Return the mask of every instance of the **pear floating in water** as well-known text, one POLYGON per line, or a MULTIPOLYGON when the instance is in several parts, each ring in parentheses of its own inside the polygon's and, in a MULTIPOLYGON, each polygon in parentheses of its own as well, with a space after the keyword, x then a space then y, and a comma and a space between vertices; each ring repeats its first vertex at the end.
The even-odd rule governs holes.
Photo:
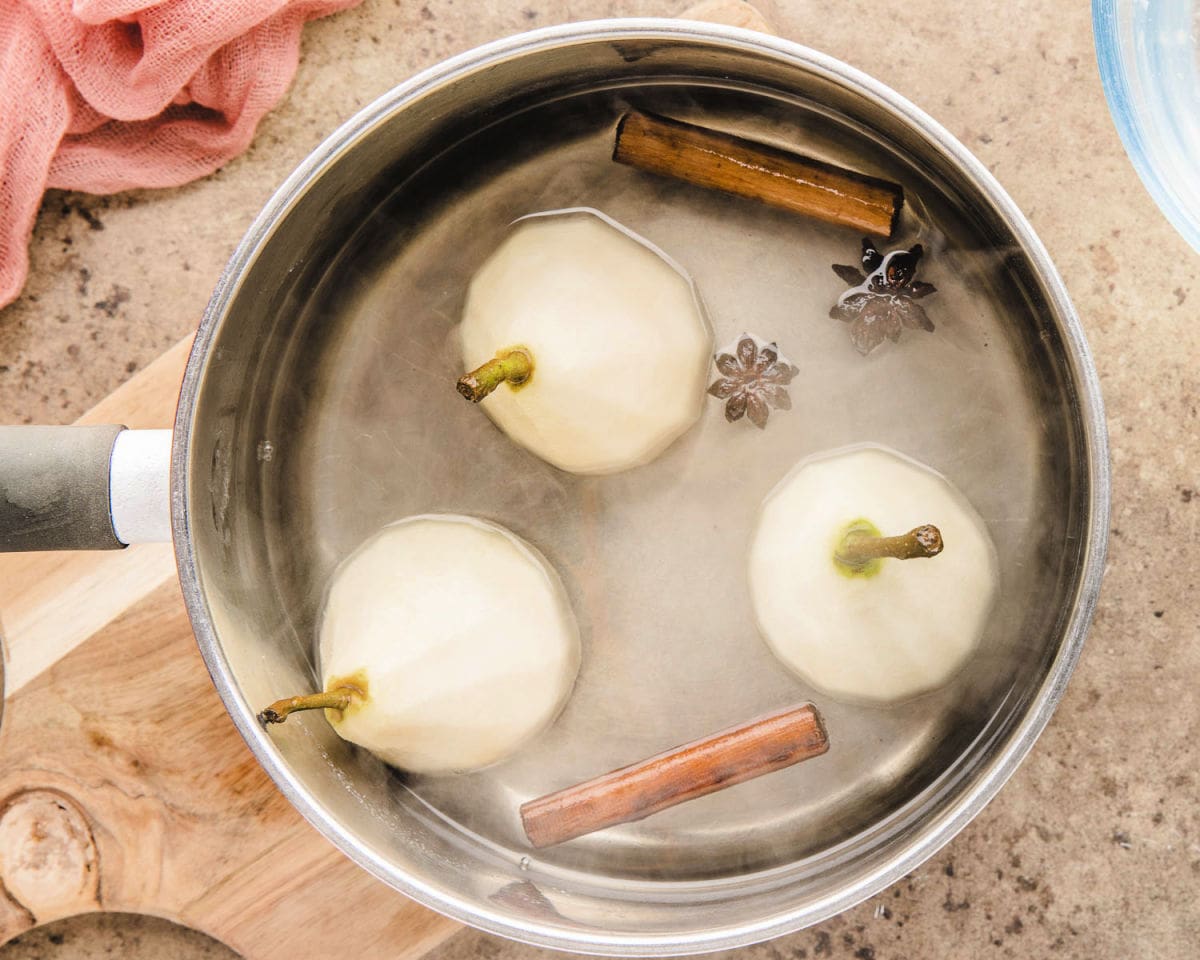
POLYGON ((463 364, 470 372, 458 380, 459 393, 478 403, 514 442, 561 469, 578 474, 608 474, 652 461, 697 420, 703 408, 707 372, 712 356, 712 334, 695 291, 687 276, 651 244, 595 210, 579 209, 522 218, 471 281, 460 330, 463 364))
POLYGON ((578 628, 559 578, 535 549, 498 525, 462 516, 422 514, 387 526, 357 549, 335 572, 319 628, 323 693, 280 700, 259 714, 263 722, 280 722, 294 710, 322 708, 337 733, 398 768, 423 773, 459 771, 485 766, 506 758, 553 720, 570 694, 580 661, 578 628))
POLYGON ((769 646, 787 667, 827 694, 857 701, 889 702, 910 698, 946 683, 976 648, 998 589, 996 552, 982 520, 963 496, 940 474, 894 451, 878 446, 859 446, 812 457, 800 462, 764 500, 750 550, 749 583, 757 622, 769 646))

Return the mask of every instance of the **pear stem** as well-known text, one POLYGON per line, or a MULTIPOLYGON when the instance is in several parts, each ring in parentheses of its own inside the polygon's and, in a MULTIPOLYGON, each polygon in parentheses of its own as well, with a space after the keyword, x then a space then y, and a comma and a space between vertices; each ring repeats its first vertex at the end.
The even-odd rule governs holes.
POLYGON ((532 356, 524 349, 513 349, 499 352, 494 358, 457 380, 457 391, 472 402, 477 403, 484 399, 503 382, 518 386, 528 381, 533 373, 534 364, 532 356))
POLYGON ((330 690, 303 696, 298 696, 281 699, 271 704, 257 715, 259 722, 265 725, 284 722, 291 713, 300 711, 318 709, 332 709, 343 710, 349 706, 353 697, 362 693, 355 687, 346 685, 336 687, 330 690))
POLYGON ((944 545, 941 534, 936 526, 926 524, 915 528, 902 535, 887 537, 874 536, 860 530, 852 530, 846 534, 836 552, 835 559, 848 567, 861 567, 873 560, 888 558, 898 559, 931 558, 942 552, 944 545))

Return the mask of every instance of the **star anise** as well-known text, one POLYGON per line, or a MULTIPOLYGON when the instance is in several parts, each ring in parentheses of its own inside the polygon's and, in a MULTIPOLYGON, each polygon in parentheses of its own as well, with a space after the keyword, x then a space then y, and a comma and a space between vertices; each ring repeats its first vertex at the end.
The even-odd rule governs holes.
POLYGON ((836 274, 853 287, 840 295, 829 317, 849 323, 851 340, 860 353, 866 355, 886 339, 896 342, 904 328, 932 331, 935 327, 922 306, 915 301, 937 291, 932 284, 915 279, 917 266, 924 252, 921 244, 881 254, 868 237, 862 241, 862 271, 853 266, 834 264, 832 268, 836 274))
POLYGON ((765 343, 750 334, 743 334, 731 351, 717 354, 715 364, 722 376, 708 388, 708 394, 726 401, 725 414, 727 421, 734 422, 746 416, 759 429, 765 428, 771 408, 787 410, 792 406, 786 387, 799 372, 798 368, 781 356, 775 343, 765 343))

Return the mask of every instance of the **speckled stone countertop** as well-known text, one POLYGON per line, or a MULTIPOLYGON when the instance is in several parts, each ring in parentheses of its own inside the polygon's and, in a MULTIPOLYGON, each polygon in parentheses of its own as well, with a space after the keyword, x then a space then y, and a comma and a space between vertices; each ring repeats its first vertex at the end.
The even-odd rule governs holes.
MULTIPOLYGON (((1200 389, 1200 260, 1160 215, 1129 165, 1106 110, 1093 54, 1088 4, 1061 0, 976 5, 914 0, 905 8, 866 2, 762 1, 760 6, 782 35, 834 55, 876 76, 934 115, 993 171, 1028 215, 1067 282, 1096 357, 1106 401, 1115 474, 1110 563, 1095 626, 1062 706, 1032 754, 995 801, 940 854, 890 890, 820 927, 737 952, 744 959, 851 957, 864 960, 970 957, 1190 958, 1200 943, 1200 718, 1200 605, 1195 592, 1200 559, 1200 451, 1197 406, 1200 389)), ((22 299, 0 313, 0 422, 69 422, 195 326, 220 269, 255 213, 290 170, 343 119, 406 76, 454 52, 529 27, 602 16, 677 14, 676 3, 591 0, 484 0, 369 0, 363 7, 309 27, 292 95, 264 122, 249 152, 212 176, 182 189, 95 197, 51 192, 44 202, 33 239, 31 276, 22 299)), ((102 956, 225 957, 224 949, 161 923, 104 917, 32 932, 0 949, 1 960, 102 956)), ((527 960, 542 952, 466 930, 432 953, 434 960, 527 960)))

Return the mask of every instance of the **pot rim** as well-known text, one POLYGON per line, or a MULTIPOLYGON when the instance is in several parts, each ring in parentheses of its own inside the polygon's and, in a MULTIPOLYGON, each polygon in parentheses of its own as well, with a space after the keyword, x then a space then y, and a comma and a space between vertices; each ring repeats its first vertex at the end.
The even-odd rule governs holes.
POLYGON ((578 953, 636 956, 670 956, 729 949, 773 938, 828 919, 888 887, 937 852, 983 809, 1024 759, 1053 714, 1081 652, 1100 589, 1107 547, 1111 484, 1107 434, 1097 373, 1077 315, 1045 248, 1020 210, 984 165, 939 123, 881 82, 836 59, 796 43, 740 28, 661 18, 632 18, 587 21, 548 27, 492 41, 430 67, 376 99, 327 137, 282 184, 253 222, 222 273, 198 329, 181 388, 171 460, 171 508, 176 557, 183 595, 202 656, 233 722, 260 764, 294 807, 335 846, 370 873, 427 907, 484 931, 534 945, 578 953), (501 60, 580 42, 636 39, 686 40, 715 43, 731 49, 769 55, 875 99, 949 155, 1008 224, 1042 283, 1057 318, 1078 394, 1089 485, 1087 536, 1079 584, 1056 656, 1026 712, 971 785, 935 817, 925 822, 899 853, 854 882, 801 908, 779 912, 769 917, 690 934, 618 935, 575 933, 523 921, 450 895, 390 866, 339 826, 289 771, 255 719, 255 711, 239 690, 215 631, 200 584, 188 506, 189 450, 198 394, 212 342, 245 271, 288 210, 321 175, 323 169, 394 112, 428 92, 501 60))

